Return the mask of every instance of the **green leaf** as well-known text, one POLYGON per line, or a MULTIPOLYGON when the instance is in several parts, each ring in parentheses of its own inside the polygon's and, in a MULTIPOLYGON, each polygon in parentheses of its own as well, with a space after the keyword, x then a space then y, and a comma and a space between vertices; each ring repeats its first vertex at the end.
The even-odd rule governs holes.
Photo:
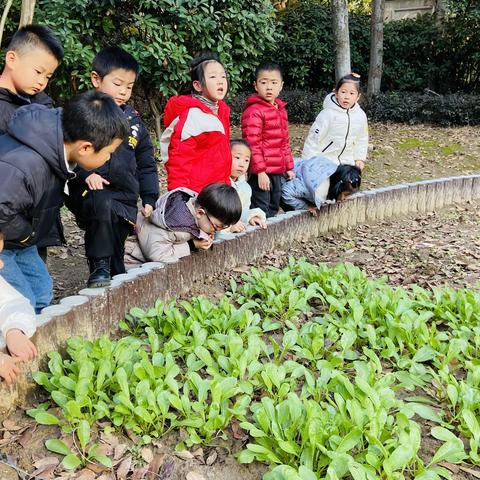
POLYGON ((48 439, 45 443, 46 448, 51 451, 65 456, 71 454, 72 452, 70 448, 62 441, 58 439, 48 439))
POLYGON ((77 430, 77 434, 82 450, 85 451, 85 449, 90 439, 90 425, 88 421, 86 420, 81 420, 79 423, 77 430))
POLYGON ((76 469, 80 464, 81 466, 81 460, 74 454, 70 454, 66 456, 65 456, 62 462, 63 466, 68 470, 72 470, 76 469))
POLYGON ((112 460, 107 456, 103 454, 99 454, 95 452, 93 455, 93 459, 94 459, 104 466, 108 468, 112 468, 112 460))
POLYGON ((43 425, 58 425, 60 424, 60 420, 55 416, 47 412, 38 412, 39 413, 36 413, 34 419, 35 417, 36 422, 43 425))

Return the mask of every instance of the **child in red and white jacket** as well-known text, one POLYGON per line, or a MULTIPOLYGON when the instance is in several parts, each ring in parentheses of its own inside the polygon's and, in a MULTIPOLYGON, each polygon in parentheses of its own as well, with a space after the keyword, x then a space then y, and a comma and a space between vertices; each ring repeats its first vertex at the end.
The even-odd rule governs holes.
POLYGON ((283 79, 280 66, 274 63, 267 62, 262 64, 256 69, 254 86, 257 93, 248 99, 242 116, 242 136, 250 145, 252 153, 249 182, 252 189, 252 208, 259 208, 263 210, 268 218, 274 216, 278 213, 281 197, 281 189, 283 178, 293 179, 295 175, 293 171, 294 166, 290 143, 288 128, 288 117, 284 102, 277 98, 283 87, 283 79))
POLYGON ((192 60, 191 67, 192 94, 175 96, 169 99, 165 108, 164 115, 165 130, 161 138, 161 151, 162 159, 166 164, 168 191, 181 187, 190 189, 198 193, 205 185, 218 182, 230 185, 231 155, 229 142, 230 132, 230 108, 223 100, 229 88, 225 70, 219 59, 210 53, 192 60))

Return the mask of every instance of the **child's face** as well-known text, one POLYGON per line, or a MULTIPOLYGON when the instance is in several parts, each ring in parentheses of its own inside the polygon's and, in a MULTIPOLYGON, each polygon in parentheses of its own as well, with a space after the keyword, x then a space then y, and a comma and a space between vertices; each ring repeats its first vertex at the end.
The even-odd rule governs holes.
POLYGON ((77 163, 82 169, 89 171, 100 167, 108 161, 115 150, 119 147, 122 142, 122 139, 114 139, 112 143, 98 151, 95 151, 93 145, 89 142, 80 140, 73 143, 68 150, 69 152, 68 161, 77 163))
POLYGON ((208 99, 215 102, 223 99, 227 93, 228 85, 226 73, 222 65, 214 60, 205 65, 204 72, 205 84, 203 85, 198 81, 194 81, 193 84, 194 89, 203 96, 208 99))
POLYGON ((220 221, 211 215, 208 214, 205 209, 200 207, 196 209, 198 227, 204 232, 212 236, 216 231, 220 231, 228 227, 230 225, 225 225, 220 221))
POLYGON ((10 76, 15 93, 31 95, 34 95, 45 90, 48 82, 59 64, 57 60, 53 55, 43 48, 34 47, 24 51, 8 51, 6 55, 6 67, 10 73, 10 76))
POLYGON ((244 145, 238 144, 234 144, 231 149, 232 157, 232 166, 231 177, 236 180, 247 173, 250 162, 251 156, 251 152, 249 148, 244 145))
POLYGON ((113 70, 102 78, 101 78, 96 71, 91 73, 91 81, 96 90, 106 94, 110 95, 119 106, 123 105, 130 99, 136 78, 136 72, 119 68, 113 70))
POLYGON ((280 71, 276 70, 269 71, 267 70, 260 71, 256 80, 254 84, 255 89, 259 96, 265 100, 273 105, 276 99, 279 95, 282 90, 283 86, 283 82, 282 77, 280 71))
POLYGON ((353 82, 346 82, 341 85, 341 87, 335 92, 339 105, 345 109, 349 109, 353 107, 359 98, 360 96, 359 92, 355 83, 353 82))

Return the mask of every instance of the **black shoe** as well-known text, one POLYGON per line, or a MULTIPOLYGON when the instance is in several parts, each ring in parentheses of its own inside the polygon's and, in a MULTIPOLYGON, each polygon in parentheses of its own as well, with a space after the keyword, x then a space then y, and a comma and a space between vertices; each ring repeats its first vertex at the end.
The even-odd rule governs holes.
POLYGON ((87 287, 92 288, 105 287, 110 285, 110 258, 101 258, 97 259, 93 258, 89 258, 88 260, 90 271, 90 275, 87 283, 87 287))

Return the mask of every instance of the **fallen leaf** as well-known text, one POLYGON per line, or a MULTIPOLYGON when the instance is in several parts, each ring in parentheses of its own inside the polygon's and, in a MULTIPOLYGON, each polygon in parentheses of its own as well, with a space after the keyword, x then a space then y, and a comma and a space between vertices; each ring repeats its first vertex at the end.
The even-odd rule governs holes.
POLYGON ((7 419, 3 421, 3 427, 7 430, 12 431, 16 431, 21 429, 23 427, 18 425, 13 421, 8 419, 7 419))
POLYGON ((128 446, 125 444, 119 444, 114 447, 114 460, 119 460, 124 454, 128 449, 128 446))
POLYGON ((143 449, 142 447, 141 454, 142 458, 145 462, 149 464, 153 459, 153 453, 152 449, 148 447, 144 447, 143 449))
POLYGON ((206 464, 209 466, 213 464, 217 459, 218 455, 216 450, 213 450, 209 455, 206 460, 206 464))
POLYGON ((156 454, 153 459, 151 463, 150 461, 149 467, 149 471, 147 475, 147 480, 155 480, 159 477, 157 475, 165 460, 165 454, 156 454))
POLYGON ((186 476, 186 480, 205 480, 205 477, 199 473, 194 471, 190 471, 192 472, 188 472, 186 476))
POLYGON ((132 463, 132 458, 133 457, 129 456, 122 461, 117 469, 116 473, 118 480, 123 480, 127 478, 127 476, 131 469, 132 463))
POLYGON ((194 458, 194 455, 189 451, 187 450, 183 450, 185 451, 175 452, 175 456, 183 460, 189 460, 194 458))
POLYGON ((93 471, 88 468, 85 468, 79 472, 76 473, 76 475, 75 479, 78 480, 92 480, 96 479, 97 475, 93 471))

